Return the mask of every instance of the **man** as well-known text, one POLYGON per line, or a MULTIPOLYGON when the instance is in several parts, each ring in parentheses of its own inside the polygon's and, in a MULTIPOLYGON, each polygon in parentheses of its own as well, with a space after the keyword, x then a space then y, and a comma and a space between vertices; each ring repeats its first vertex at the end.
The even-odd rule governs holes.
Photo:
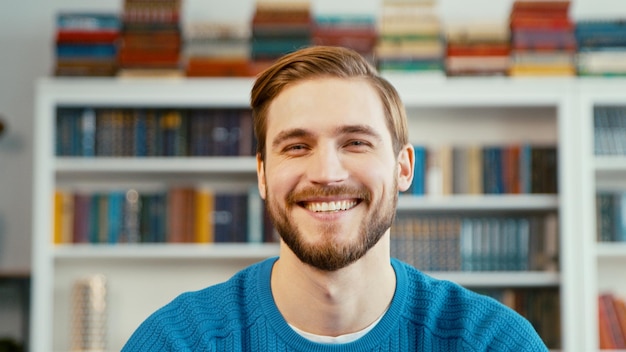
POLYGON ((281 239, 279 256, 248 267, 226 282, 198 291, 183 294, 148 318, 126 343, 125 351, 548 351, 529 323, 515 312, 492 299, 478 295, 450 282, 436 280, 390 257, 390 227, 395 214, 398 193, 409 188, 413 177, 414 153, 408 138, 405 110, 395 89, 354 51, 336 47, 310 47, 285 56, 257 77, 251 96, 255 131, 258 143, 257 158, 258 187, 281 239))

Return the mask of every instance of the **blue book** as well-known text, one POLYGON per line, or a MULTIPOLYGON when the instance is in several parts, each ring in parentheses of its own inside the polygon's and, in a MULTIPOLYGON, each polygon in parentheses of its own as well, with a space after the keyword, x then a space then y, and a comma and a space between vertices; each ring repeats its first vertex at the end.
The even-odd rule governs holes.
POLYGON ((148 155, 147 144, 147 129, 146 114, 145 110, 141 109, 134 110, 134 155, 138 157, 144 157, 148 155))
POLYGON ((55 141, 56 156, 74 156, 75 145, 78 138, 75 125, 76 116, 78 112, 77 109, 71 108, 59 108, 57 111, 57 121, 55 130, 56 134, 55 141))
POLYGON ((620 192, 615 195, 615 222, 615 240, 619 242, 626 242, 626 192, 620 192))
POLYGON ((116 60, 117 49, 116 45, 110 44, 58 44, 56 47, 56 56, 61 59, 68 58, 81 58, 104 59, 116 60))
POLYGON ((494 147, 485 147, 483 150, 483 173, 484 177, 483 188, 485 194, 502 194, 504 191, 502 172, 502 147, 492 146, 494 147))
POLYGON ((213 219, 214 233, 214 242, 219 243, 232 242, 232 232, 234 217, 233 210, 234 202, 234 196, 231 194, 220 193, 215 195, 215 206, 212 219, 213 219))
POLYGON ((121 191, 113 191, 108 194, 108 218, 107 216, 108 224, 107 239, 108 243, 114 244, 120 242, 120 237, 123 230, 124 209, 125 197, 125 192, 121 191))
POLYGON ((347 28, 360 27, 371 27, 376 26, 376 17, 371 15, 365 14, 327 14, 323 15, 316 15, 314 19, 316 26, 347 28))
POLYGON ((427 150, 425 146, 421 145, 414 145, 415 159, 415 164, 414 177, 412 185, 412 194, 417 195, 425 195, 425 179, 427 163, 427 150))
POLYGON ((121 27, 121 23, 119 15, 111 13, 83 12, 62 12, 57 14, 56 19, 56 25, 58 30, 77 30, 84 31, 107 30, 119 30, 121 27))
POLYGON ((100 213, 100 194, 92 194, 90 198, 91 203, 89 207, 89 220, 88 241, 94 244, 99 243, 100 213))
POLYGON ((87 157, 91 157, 95 156, 95 144, 96 136, 95 138, 96 128, 96 114, 95 110, 91 108, 83 109, 82 115, 80 116, 81 128, 81 151, 80 155, 87 157))

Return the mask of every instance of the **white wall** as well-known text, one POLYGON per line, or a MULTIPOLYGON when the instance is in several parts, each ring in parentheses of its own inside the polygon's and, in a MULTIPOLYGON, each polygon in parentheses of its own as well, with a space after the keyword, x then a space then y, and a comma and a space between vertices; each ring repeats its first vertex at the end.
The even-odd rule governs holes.
MULTIPOLYGON (((0 4, 0 114, 8 124, 8 129, 0 139, 0 273, 8 271, 28 272, 30 268, 32 190, 33 110, 35 80, 39 77, 49 75, 53 65, 54 16, 58 10, 81 9, 119 11, 124 0, 2 0, 0 4)), ((446 22, 462 19, 484 18, 491 19, 506 19, 512 0, 440 0, 438 4, 442 19, 446 22)), ((253 10, 254 0, 219 1, 201 0, 183 0, 185 20, 213 19, 248 20, 253 10)), ((614 18, 626 18, 626 0, 576 0, 571 7, 573 19, 605 17, 614 18)), ((359 13, 376 13, 381 0, 355 0, 351 1, 323 0, 312 0, 314 11, 319 13, 336 12, 359 13)), ((6 319, 0 319, 0 336, 5 330, 6 319)), ((4 308, 0 306, 0 315, 5 316, 4 308)))

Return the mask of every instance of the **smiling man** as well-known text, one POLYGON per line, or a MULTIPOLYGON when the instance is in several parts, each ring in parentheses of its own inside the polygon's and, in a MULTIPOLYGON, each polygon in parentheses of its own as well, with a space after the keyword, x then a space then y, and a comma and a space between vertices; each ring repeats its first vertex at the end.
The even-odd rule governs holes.
POLYGON ((257 78, 251 96, 257 145, 258 188, 281 239, 279 256, 248 267, 226 282, 199 291, 184 293, 153 314, 134 332, 122 351, 548 351, 528 321, 494 300, 474 293, 450 282, 436 280, 401 262, 390 257, 390 228, 395 215, 398 193, 409 188, 413 177, 414 153, 408 138, 405 110, 395 89, 358 54, 348 49, 318 46, 300 50, 280 59, 257 78))

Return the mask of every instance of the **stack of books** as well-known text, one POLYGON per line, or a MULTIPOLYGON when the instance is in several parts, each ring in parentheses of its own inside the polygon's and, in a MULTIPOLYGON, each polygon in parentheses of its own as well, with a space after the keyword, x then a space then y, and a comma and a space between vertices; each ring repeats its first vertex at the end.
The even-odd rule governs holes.
POLYGON ((506 75, 510 62, 510 33, 507 24, 493 21, 462 22, 452 23, 446 26, 446 72, 448 76, 483 76, 506 75))
POLYGON ((250 59, 250 29, 247 23, 230 23, 196 22, 186 26, 185 35, 184 59, 186 63, 186 76, 191 77, 223 76, 228 77, 246 76, 250 75, 249 63, 250 59))
POLYGON ((574 61, 576 50, 576 40, 574 32, 574 25, 568 15, 570 0, 550 0, 546 1, 528 0, 515 0, 510 16, 510 24, 512 36, 512 46, 510 76, 576 76, 576 69, 574 61))
POLYGON ((251 48, 252 70, 253 75, 263 70, 280 57, 286 54, 311 45, 312 39, 313 18, 310 3, 305 1, 259 0, 255 3, 255 10, 252 18, 251 31, 251 48))
POLYGON ((375 50, 378 68, 382 72, 398 72, 425 73, 443 76, 444 43, 441 34, 441 23, 435 9, 435 0, 400 1, 396 0, 383 0, 379 30, 379 40, 375 50))
POLYGON ((611 292, 601 292, 598 297, 599 337, 600 349, 607 350, 622 350, 626 349, 626 301, 621 297, 611 292))
POLYGON ((55 40, 56 54, 56 62, 54 70, 54 76, 114 76, 117 69, 117 43, 120 32, 120 21, 118 16, 114 14, 104 13, 74 12, 64 12, 58 14, 56 18, 56 36, 55 40))
POLYGON ((182 71, 180 67, 181 42, 180 15, 181 0, 163 0, 159 1, 143 0, 125 0, 122 17, 123 21, 123 27, 119 57, 120 70, 117 75, 124 76, 182 76, 182 71))
POLYGON ((626 75, 626 21, 620 19, 606 20, 599 20, 584 20, 577 22, 575 32, 578 46, 577 63, 578 74, 582 76, 621 76, 626 75))
POLYGON ((375 17, 367 15, 361 15, 338 14, 334 15, 318 15, 315 17, 312 38, 313 44, 318 45, 340 46, 352 49, 358 52, 374 65, 374 60, 373 53, 378 37, 375 17))

